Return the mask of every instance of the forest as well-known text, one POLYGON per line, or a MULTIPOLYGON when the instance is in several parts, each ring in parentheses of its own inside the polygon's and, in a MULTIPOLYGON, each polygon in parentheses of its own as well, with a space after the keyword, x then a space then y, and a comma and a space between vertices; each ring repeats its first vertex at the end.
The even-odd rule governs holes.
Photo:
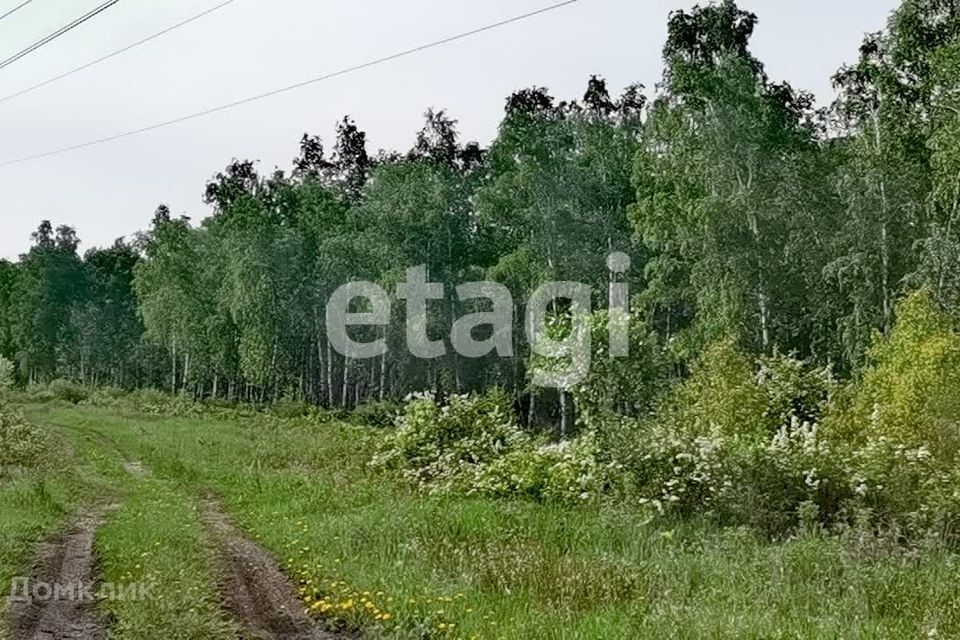
MULTIPOLYGON (((612 97, 602 76, 590 77, 582 99, 559 101, 543 87, 522 88, 507 99, 497 137, 488 148, 460 140, 454 118, 432 109, 408 152, 372 152, 359 125, 345 116, 328 151, 319 137, 305 134, 291 169, 262 173, 254 161, 234 160, 205 185, 204 197, 214 213, 197 222, 158 206, 151 227, 132 239, 80 254, 77 230, 43 221, 18 263, 0 262, 0 350, 8 376, 31 388, 46 384, 164 390, 193 400, 255 403, 298 402, 337 410, 385 408, 412 394, 427 393, 437 400, 497 389, 527 431, 566 436, 614 431, 604 427, 687 410, 707 417, 683 419, 710 431, 726 420, 698 384, 716 391, 715 403, 744 412, 734 390, 743 377, 772 398, 757 420, 735 414, 730 421, 761 422, 760 432, 819 422, 828 403, 852 432, 857 412, 882 433, 880 398, 910 420, 943 423, 956 439, 956 407, 932 407, 938 394, 955 395, 956 326, 960 311, 960 10, 953 0, 905 0, 884 31, 866 36, 856 62, 836 71, 836 103, 818 109, 811 95, 769 77, 749 46, 758 17, 728 0, 670 14, 662 78, 649 90, 639 83, 612 97), (517 307, 514 356, 416 358, 405 350, 401 306, 395 304, 393 323, 360 331, 357 340, 385 339, 390 349, 376 360, 351 360, 330 348, 323 309, 331 293, 344 282, 366 279, 391 290, 415 264, 444 286, 444 298, 429 304, 429 326, 445 327, 477 305, 457 299, 456 284, 487 279, 508 286, 517 307), (523 306, 538 283, 564 280, 588 283, 597 297, 588 330, 605 336, 607 285, 624 278, 631 291, 630 358, 605 358, 598 339, 588 377, 567 389, 541 389, 531 384, 530 370, 538 358, 522 340, 523 306), (632 268, 621 276, 608 270, 605 257, 615 250, 630 255, 632 268)), ((554 330, 563 333, 566 310, 556 307, 554 330)))
POLYGON ((452 289, 459 282, 488 279, 508 285, 519 305, 542 280, 571 280, 593 284, 605 306, 606 256, 612 249, 629 253, 636 320, 658 342, 660 361, 648 382, 676 379, 709 344, 731 339, 750 354, 791 354, 854 376, 877 333, 890 334, 899 298, 924 287, 944 310, 955 310, 960 292, 960 179, 960 48, 956 7, 950 1, 906 1, 885 31, 866 38, 857 63, 836 72, 837 102, 817 110, 811 96, 768 77, 748 46, 757 18, 727 2, 672 15, 664 55, 665 73, 651 93, 638 83, 614 100, 601 77, 591 78, 583 99, 559 102, 544 88, 523 89, 508 98, 497 138, 488 148, 459 141, 455 121, 442 111, 430 111, 412 149, 406 153, 369 151, 365 135, 350 118, 343 118, 329 153, 318 137, 305 135, 291 170, 260 174, 255 162, 235 160, 204 187, 214 214, 195 225, 160 205, 151 228, 132 240, 78 254, 77 230, 43 221, 33 236, 33 247, 16 263, 0 264, 0 353, 16 364, 19 378, 38 383, 64 378, 90 384, 164 388, 193 395, 265 400, 289 397, 333 407, 430 389, 459 393, 498 385, 524 395, 528 354, 518 345, 516 359, 477 363, 450 358, 428 362, 405 356, 401 336, 387 335, 391 353, 379 363, 348 363, 327 348, 322 309, 332 289, 357 278, 392 285, 408 266, 426 265, 431 280, 445 283, 449 300, 430 306, 438 327, 458 309, 452 289))

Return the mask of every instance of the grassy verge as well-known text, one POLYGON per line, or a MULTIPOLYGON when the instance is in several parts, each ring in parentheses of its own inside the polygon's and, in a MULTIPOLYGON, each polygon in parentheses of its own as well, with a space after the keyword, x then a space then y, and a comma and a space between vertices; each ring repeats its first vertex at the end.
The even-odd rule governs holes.
MULTIPOLYGON (((159 481, 174 482, 193 494, 213 490, 249 533, 277 555, 304 584, 306 604, 330 621, 363 627, 368 638, 476 638, 592 640, 660 638, 877 638, 960 637, 960 562, 952 554, 858 557, 837 541, 813 536, 773 545, 744 530, 716 530, 705 524, 655 525, 628 509, 569 509, 525 503, 472 499, 433 499, 407 494, 387 478, 373 474, 366 464, 377 435, 373 431, 341 425, 145 418, 88 408, 48 408, 36 418, 81 430, 92 424, 128 455, 143 461, 159 481)), ((146 541, 132 546, 121 565, 128 565, 135 550, 149 546, 146 541)))
POLYGON ((98 472, 97 461, 83 439, 68 441, 58 430, 49 434, 35 464, 6 468, 0 466, 0 593, 0 602, 4 603, 15 577, 29 574, 37 542, 63 529, 74 513, 109 492, 98 472))

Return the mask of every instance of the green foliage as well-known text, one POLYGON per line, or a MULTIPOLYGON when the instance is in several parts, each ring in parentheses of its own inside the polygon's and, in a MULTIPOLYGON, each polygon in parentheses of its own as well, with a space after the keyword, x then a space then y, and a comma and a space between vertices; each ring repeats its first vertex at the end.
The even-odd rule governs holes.
POLYGON ((802 422, 819 423, 831 400, 839 388, 839 384, 829 367, 810 366, 810 363, 780 354, 761 358, 758 381, 767 396, 767 410, 765 416, 773 429, 789 425, 795 418, 802 422))
POLYGON ((385 428, 393 426, 404 410, 403 405, 394 402, 386 401, 372 401, 363 404, 353 410, 351 414, 351 419, 358 424, 371 426, 381 428, 385 428))
POLYGON ((308 416, 313 412, 314 408, 307 404, 302 402, 292 401, 283 401, 272 404, 269 408, 270 413, 281 419, 286 419, 303 418, 308 416))
POLYGON ((97 387, 90 391, 89 395, 84 402, 96 406, 116 406, 128 397, 130 392, 124 390, 116 387, 104 386, 97 387))
POLYGON ((767 400, 750 359, 729 340, 709 346, 700 357, 690 377, 679 385, 666 401, 656 420, 661 427, 679 434, 706 435, 717 433, 730 438, 756 441, 765 437, 770 433, 765 417, 767 400))
POLYGON ((375 466, 399 471, 402 477, 431 492, 442 492, 457 488, 468 488, 470 480, 479 468, 527 444, 527 438, 515 423, 510 396, 499 390, 493 390, 481 396, 452 396, 442 405, 431 399, 416 399, 409 403, 399 421, 397 429, 389 434, 373 462, 375 466))
POLYGON ((28 468, 35 467, 50 459, 52 446, 49 436, 39 428, 28 423, 20 413, 0 403, 0 476, 14 468, 28 468))
POLYGON ((856 440, 885 438, 908 447, 926 446, 939 457, 952 460, 960 451, 960 366, 960 337, 952 327, 950 318, 937 307, 928 291, 920 291, 904 300, 898 308, 898 322, 889 337, 878 337, 870 353, 870 365, 854 388, 850 410, 836 417, 836 429, 856 440))
POLYGON ((15 380, 15 368, 14 364, 0 355, 0 394, 3 394, 9 391, 14 386, 15 380))
POLYGON ((547 502, 582 503, 595 502, 611 491, 620 470, 619 466, 605 457, 594 434, 587 432, 574 439, 550 444, 541 442, 525 434, 513 420, 509 396, 496 389, 481 396, 457 396, 450 398, 449 404, 439 405, 432 399, 416 399, 409 403, 399 421, 397 430, 387 435, 373 460, 374 467, 399 471, 401 476, 428 493, 475 495, 513 498, 518 497, 547 502))
MULTIPOLYGON (((304 136, 291 173, 261 174, 255 162, 235 159, 205 187, 212 216, 196 224, 162 206, 135 246, 121 242, 80 255, 76 231, 44 221, 18 263, 0 261, 0 393, 10 387, 13 360, 27 400, 83 403, 157 415, 203 416, 260 411, 264 426, 343 419, 384 428, 395 423, 376 461, 430 491, 581 501, 615 496, 643 502, 659 513, 705 514, 782 533, 796 526, 878 523, 920 531, 946 527, 956 511, 953 486, 960 448, 960 165, 960 18, 953 1, 905 0, 882 32, 866 36, 857 62, 836 74, 838 99, 831 110, 816 111, 811 96, 771 77, 749 46, 759 17, 725 0, 671 13, 663 52, 664 72, 649 106, 638 84, 613 98, 602 78, 592 77, 581 100, 557 102, 544 87, 522 89, 508 98, 504 116, 489 150, 460 139, 455 119, 431 110, 408 153, 368 154, 366 136, 349 117, 342 120, 329 158, 318 137, 304 136), (324 306, 332 290, 349 281, 368 280, 392 289, 408 267, 422 264, 444 293, 429 309, 430 332, 485 304, 454 297, 455 285, 489 277, 513 293, 515 350, 511 357, 417 359, 404 351, 400 304, 386 327, 354 328, 358 340, 384 339, 390 348, 382 358, 357 362, 336 353, 326 332, 324 306), (546 280, 572 280, 591 286, 591 364, 581 382, 555 394, 529 388, 532 367, 570 364, 533 355, 524 340, 523 303, 546 280), (609 358, 606 289, 614 281, 633 287, 629 358, 609 358), (610 273, 602 256, 616 249, 632 256, 630 272, 610 273), (519 406, 529 426, 575 438, 548 445, 520 427, 519 406), (422 389, 450 401, 420 400, 402 408, 391 401, 422 389)), ((566 336, 571 326, 558 304, 547 331, 566 336)))
POLYGON ((613 484, 622 479, 619 466, 615 463, 606 462, 595 435, 588 432, 574 439, 552 444, 529 443, 510 452, 475 470, 464 490, 466 494, 508 498, 521 497, 543 502, 554 502, 572 504, 595 502, 610 492, 613 484))
POLYGON ((662 358, 656 335, 642 317, 633 314, 627 321, 629 357, 612 357, 609 352, 609 314, 605 310, 593 314, 588 318, 591 349, 590 367, 586 372, 584 379, 573 388, 572 392, 581 421, 590 429, 602 429, 603 424, 615 419, 617 415, 634 416, 643 415, 649 411, 660 394, 663 380, 663 367, 662 358))
POLYGON ((77 404, 87 399, 89 395, 89 391, 77 383, 64 379, 57 379, 50 383, 48 389, 55 399, 74 404, 77 404))

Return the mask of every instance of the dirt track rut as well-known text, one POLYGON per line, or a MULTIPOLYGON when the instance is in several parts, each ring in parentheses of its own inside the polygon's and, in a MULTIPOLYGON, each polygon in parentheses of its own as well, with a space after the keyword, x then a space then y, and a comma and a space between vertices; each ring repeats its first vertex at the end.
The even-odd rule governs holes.
POLYGON ((204 503, 204 519, 221 554, 221 565, 219 581, 220 592, 226 609, 244 629, 242 637, 246 640, 333 640, 346 637, 331 634, 318 628, 303 611, 303 604, 296 596, 296 587, 274 559, 263 549, 243 536, 213 501, 204 503))
POLYGON ((19 640, 101 640, 104 636, 103 626, 97 616, 95 602, 92 596, 95 591, 95 569, 93 551, 94 533, 101 520, 101 515, 83 515, 70 530, 43 543, 40 549, 33 574, 27 583, 27 593, 12 594, 8 612, 14 639, 19 640))

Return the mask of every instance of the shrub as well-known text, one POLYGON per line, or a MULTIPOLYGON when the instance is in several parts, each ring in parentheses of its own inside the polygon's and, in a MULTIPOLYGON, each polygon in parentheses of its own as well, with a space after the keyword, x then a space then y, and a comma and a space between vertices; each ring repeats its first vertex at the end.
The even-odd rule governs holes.
POLYGON ((767 398, 758 380, 753 363, 731 342, 727 341, 710 346, 694 365, 691 376, 677 387, 658 415, 657 420, 661 427, 679 433, 710 438, 717 436, 763 440, 769 435, 769 426, 766 420, 767 398))
POLYGON ((121 404, 129 407, 138 412, 153 415, 163 415, 196 417, 202 414, 204 405, 193 401, 193 399, 182 395, 172 395, 166 392, 149 388, 136 390, 126 395, 121 404))
POLYGON ((870 352, 870 365, 854 388, 846 408, 838 412, 829 423, 830 429, 839 436, 863 444, 871 438, 882 437, 911 448, 926 447, 939 459, 952 461, 960 451, 960 336, 952 329, 949 317, 938 308, 929 293, 922 289, 898 305, 898 321, 889 337, 879 337, 870 352))
POLYGON ((0 469, 8 469, 12 467, 34 467, 40 464, 49 453, 49 440, 47 435, 41 430, 25 421, 22 415, 5 406, 0 406, 0 469))
POLYGON ((572 392, 581 421, 590 429, 602 429, 617 416, 639 416, 648 412, 661 391, 661 370, 663 365, 656 337, 645 320, 636 315, 629 317, 629 357, 610 358, 609 349, 609 315, 607 311, 597 311, 587 319, 591 338, 591 364, 583 380, 573 387, 572 392))
POLYGON ((568 503, 580 503, 597 500, 607 493, 622 474, 622 469, 614 462, 605 462, 595 434, 588 432, 575 439, 553 444, 543 444, 539 446, 529 443, 477 469, 469 481, 467 493, 503 497, 525 497, 537 500, 568 503))
POLYGON ((694 366, 689 377, 668 390, 656 411, 640 417, 625 415, 616 394, 622 372, 609 367, 579 389, 586 429, 579 438, 548 445, 521 432, 513 419, 510 399, 499 391, 484 396, 454 397, 445 407, 428 398, 411 401, 375 459, 376 465, 397 470, 424 490, 566 502, 592 501, 608 495, 644 504, 655 514, 714 517, 724 524, 748 525, 778 537, 802 529, 868 532, 896 542, 935 539, 960 549, 960 337, 925 293, 904 300, 898 311, 899 322, 889 337, 878 338, 871 352, 871 363, 858 380, 841 389, 828 368, 817 368, 794 358, 776 355, 753 362, 729 341, 710 346, 694 366))
POLYGON ((153 388, 137 389, 130 393, 127 399, 130 403, 143 410, 158 409, 167 404, 171 394, 153 388))
POLYGON ((758 381, 766 396, 766 405, 765 416, 771 429, 775 431, 792 424, 796 418, 800 423, 819 423, 839 386, 829 367, 815 367, 795 358, 777 354, 773 356, 762 358, 759 363, 758 381))
POLYGON ((49 390, 52 395, 56 399, 74 404, 77 404, 87 399, 89 395, 88 391, 83 387, 71 381, 63 379, 57 379, 50 383, 49 390))
POLYGON ((56 400, 55 396, 51 391, 48 385, 33 383, 27 385, 23 397, 25 401, 35 403, 44 403, 56 400))
POLYGON ((84 403, 96 406, 115 406, 123 402, 129 394, 121 388, 105 386, 95 388, 89 393, 84 403))
POLYGON ((499 390, 493 390, 483 395, 473 396, 451 396, 446 406, 429 399, 420 399, 409 402, 398 422, 398 428, 386 438, 373 460, 374 466, 399 471, 403 477, 418 484, 423 489, 432 492, 444 492, 456 489, 469 490, 470 481, 478 469, 521 447, 529 442, 514 420, 510 396, 499 390))
POLYGON ((386 401, 373 401, 361 405, 354 410, 351 415, 351 420, 357 424, 383 428, 393 426, 403 411, 403 406, 397 403, 386 401))
POLYGON ((276 417, 283 419, 288 419, 303 418, 311 415, 313 408, 308 404, 300 401, 284 400, 272 404, 269 408, 269 412, 276 417))
POLYGON ((14 386, 15 380, 15 367, 13 363, 0 355, 0 394, 9 391, 14 386))
POLYGON ((719 498, 732 487, 733 476, 729 467, 732 440, 723 434, 716 425, 707 429, 687 430, 674 430, 665 424, 637 425, 640 441, 636 450, 625 459, 639 495, 639 504, 648 505, 661 515, 670 512, 689 514, 697 512, 714 512, 719 498))
POLYGON ((849 465, 849 451, 841 445, 825 439, 817 423, 803 422, 794 415, 789 424, 782 426, 766 445, 742 459, 734 484, 737 490, 728 497, 727 515, 773 534, 784 534, 797 525, 834 524, 842 519, 850 498, 854 496, 849 465))

